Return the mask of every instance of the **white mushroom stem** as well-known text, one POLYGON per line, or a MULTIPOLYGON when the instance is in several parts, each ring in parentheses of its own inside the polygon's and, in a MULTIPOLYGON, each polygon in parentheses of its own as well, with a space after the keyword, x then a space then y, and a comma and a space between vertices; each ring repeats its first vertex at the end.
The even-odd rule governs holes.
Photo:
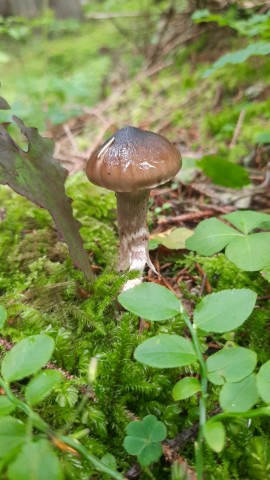
POLYGON ((142 191, 128 192, 116 192, 117 203, 118 223, 120 242, 119 265, 119 271, 130 270, 137 270, 142 274, 146 263, 152 270, 156 271, 149 257, 148 245, 149 235, 149 231, 147 225, 147 209, 150 190, 140 190, 142 191))

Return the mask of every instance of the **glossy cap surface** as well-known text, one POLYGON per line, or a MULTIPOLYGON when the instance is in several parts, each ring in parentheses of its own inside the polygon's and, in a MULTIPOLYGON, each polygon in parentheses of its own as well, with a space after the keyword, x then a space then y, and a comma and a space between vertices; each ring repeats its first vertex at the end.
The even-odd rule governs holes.
POLYGON ((157 134, 132 127, 126 127, 119 130, 96 150, 92 154, 86 166, 86 173, 90 181, 95 184, 116 192, 130 192, 145 189, 150 189, 158 185, 165 183, 176 175, 180 169, 181 165, 181 156, 178 150, 165 138, 157 134))

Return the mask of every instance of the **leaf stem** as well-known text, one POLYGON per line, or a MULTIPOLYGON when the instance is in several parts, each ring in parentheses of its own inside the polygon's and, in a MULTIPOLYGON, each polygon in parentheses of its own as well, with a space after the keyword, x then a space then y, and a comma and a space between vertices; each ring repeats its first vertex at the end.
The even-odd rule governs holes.
POLYGON ((212 417, 208 419, 208 423, 213 422, 225 420, 232 418, 253 418, 259 416, 265 415, 266 416, 270 416, 270 406, 265 406, 267 407, 263 407, 252 410, 250 410, 243 412, 223 412, 212 417))
POLYGON ((203 478, 204 459, 203 458, 203 440, 204 436, 203 433, 204 425, 207 419, 207 389, 208 385, 206 365, 204 360, 199 341, 196 330, 190 320, 187 312, 183 309, 181 312, 186 325, 189 330, 198 359, 200 366, 200 376, 201 390, 202 392, 199 403, 199 431, 197 440, 195 443, 195 460, 196 464, 197 480, 202 480, 203 478))

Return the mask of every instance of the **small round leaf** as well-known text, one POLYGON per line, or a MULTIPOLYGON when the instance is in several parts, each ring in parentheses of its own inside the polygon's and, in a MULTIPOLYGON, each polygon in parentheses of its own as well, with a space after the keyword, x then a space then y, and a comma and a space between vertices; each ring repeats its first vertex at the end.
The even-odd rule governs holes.
POLYGON ((0 418, 0 459, 9 458, 13 455, 17 453, 26 440, 26 425, 20 421, 15 418, 9 416, 5 416, 0 418))
POLYGON ((232 382, 237 382, 250 375, 253 371, 256 365, 257 359, 256 353, 246 348, 235 346, 237 347, 226 347, 209 357, 206 362, 208 373, 208 378, 213 384, 220 385, 224 384, 225 381, 232 382))
POLYGON ((251 231, 256 228, 260 228, 264 222, 270 222, 270 215, 268 214, 248 210, 244 211, 238 210, 222 216, 242 232, 245 234, 247 234, 251 231))
POLYGON ((139 463, 143 466, 147 466, 154 462, 158 461, 162 453, 162 447, 160 443, 152 443, 150 444, 145 446, 143 450, 139 453, 138 458, 139 463))
POLYGON ((218 453, 222 451, 224 447, 225 443, 226 436, 225 429, 222 423, 217 421, 218 422, 207 422, 204 426, 203 434, 204 432, 204 437, 208 445, 214 452, 218 453))
POLYGON ((1 395, 0 398, 0 416, 3 416, 7 415, 15 410, 15 406, 5 395, 1 395))
POLYGON ((186 240, 186 246, 189 250, 193 250, 202 255, 208 256, 216 253, 222 250, 232 239, 243 235, 219 220, 214 218, 208 220, 204 220, 197 226, 193 235, 186 240))
POLYGON ((255 233, 235 239, 226 247, 225 253, 229 260, 233 263, 239 268, 245 271, 257 271, 261 270, 265 267, 270 264, 270 251, 269 247, 270 241, 270 232, 261 232, 259 233, 255 233))
POLYGON ((219 292, 208 295, 199 303, 194 312, 194 323, 197 328, 207 332, 224 333, 235 329, 244 323, 245 320, 249 317, 253 310, 256 302, 256 293, 249 289, 242 288, 244 289, 233 289, 223 290, 219 292))
POLYGON ((197 378, 191 377, 186 377, 181 380, 174 385, 172 392, 173 399, 176 401, 181 400, 188 398, 197 393, 201 391, 201 388, 200 383, 197 378))
POLYGON ((124 447, 129 455, 138 455, 142 450, 145 446, 145 439, 143 438, 134 437, 130 436, 126 436, 124 440, 124 447))
POLYGON ((164 287, 153 283, 144 283, 133 288, 121 293, 118 297, 118 300, 121 305, 129 311, 147 320, 156 321, 163 321, 172 318, 180 313, 181 309, 181 304, 179 300, 171 291, 164 287))
POLYGON ((36 442, 28 442, 24 445, 16 459, 8 466, 8 480, 63 480, 64 476, 58 457, 47 440, 43 439, 36 442))
POLYGON ((219 398, 220 404, 223 410, 227 412, 245 412, 251 409, 256 403, 258 399, 258 394, 256 384, 256 376, 253 374, 250 375, 239 382, 231 383, 226 383, 222 388, 220 392, 219 398))
POLYGON ((149 366, 159 368, 169 368, 180 367, 196 363, 197 357, 192 344, 189 340, 177 335, 161 334, 145 341, 136 348, 134 355, 135 359, 140 362, 149 366))
POLYGON ((137 455, 139 463, 143 466, 146 466, 158 460, 162 452, 162 448, 160 442, 166 438, 167 432, 165 425, 153 415, 148 415, 141 421, 134 421, 129 424, 126 429, 128 435, 124 441, 124 446, 127 452, 132 455, 137 455))
POLYGON ((266 362, 266 363, 262 365, 257 375, 257 384, 258 392, 260 396, 265 403, 270 404, 270 360, 266 362))
POLYGON ((11 382, 22 379, 37 372, 41 368, 50 360, 54 347, 54 342, 52 338, 47 335, 40 334, 28 337, 24 339, 14 346, 5 356, 2 363, 1 370, 2 374, 6 381, 11 382))
POLYGON ((53 389, 60 383, 63 378, 62 372, 57 370, 44 370, 38 374, 38 375, 31 379, 26 388, 25 395, 26 400, 29 404, 34 405, 42 401, 46 396, 50 394, 53 389))

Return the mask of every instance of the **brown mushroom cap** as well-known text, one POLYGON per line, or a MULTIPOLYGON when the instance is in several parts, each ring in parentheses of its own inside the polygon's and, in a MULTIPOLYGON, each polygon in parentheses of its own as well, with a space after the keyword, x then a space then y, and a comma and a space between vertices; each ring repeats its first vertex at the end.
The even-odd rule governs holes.
POLYGON ((166 182, 175 176, 181 167, 181 156, 178 150, 165 138, 157 134, 129 126, 119 130, 96 150, 92 154, 86 166, 86 173, 90 181, 95 184, 116 192, 130 192, 138 190, 149 189, 166 182))

